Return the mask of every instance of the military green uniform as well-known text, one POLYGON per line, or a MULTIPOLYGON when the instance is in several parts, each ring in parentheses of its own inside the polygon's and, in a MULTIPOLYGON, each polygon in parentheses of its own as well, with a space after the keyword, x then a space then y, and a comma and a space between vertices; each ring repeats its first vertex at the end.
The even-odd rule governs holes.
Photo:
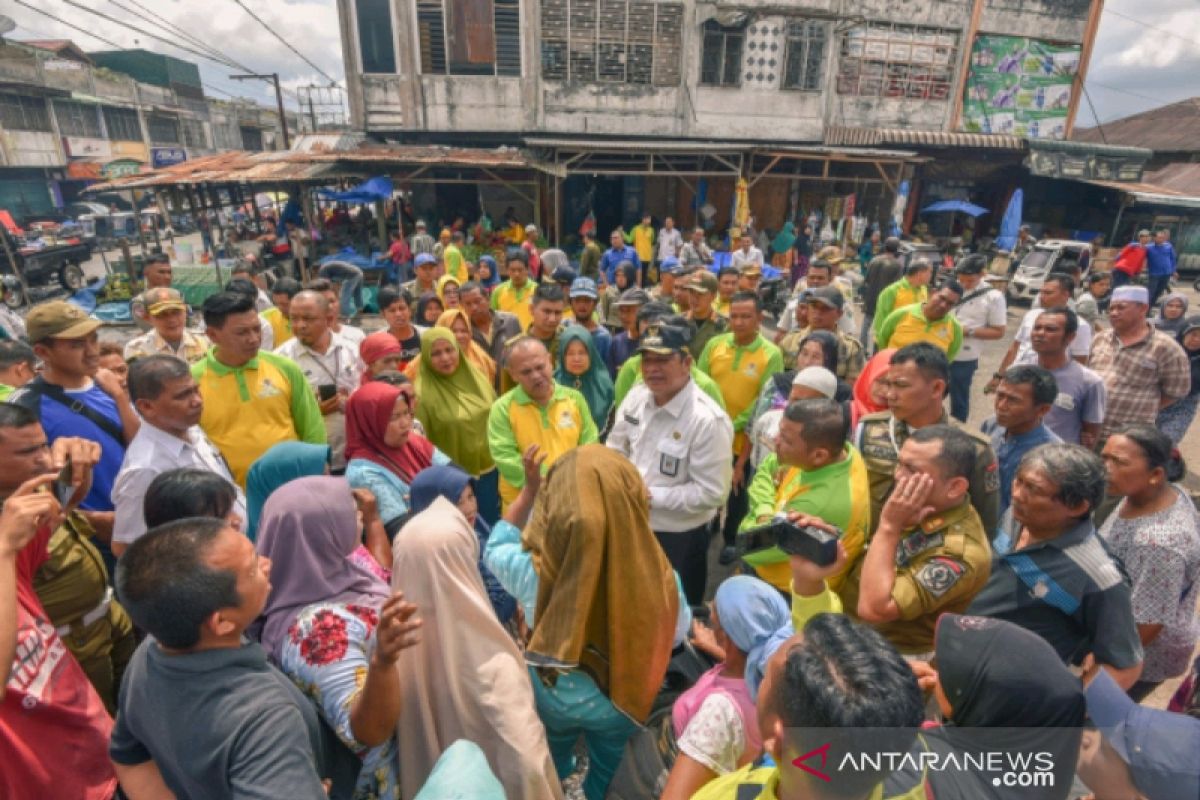
MULTIPOLYGON (((826 331, 834 334, 838 343, 838 356, 836 377, 852 385, 865 366, 865 356, 862 344, 854 337, 841 331, 826 331)), ((786 370, 796 369, 796 361, 802 340, 814 330, 809 327, 800 330, 789 332, 778 344, 784 356, 784 366, 786 370)))
MULTIPOLYGON (((854 442, 862 456, 867 467, 871 488, 872 520, 878 522, 884 504, 894 485, 894 474, 898 459, 898 452, 911 433, 908 424, 895 419, 890 412, 879 412, 861 417, 859 431, 854 442)), ((1000 515, 999 472, 998 462, 987 437, 959 423, 944 412, 939 424, 950 424, 967 433, 976 444, 976 459, 975 468, 969 480, 969 493, 971 502, 989 533, 997 530, 1000 515)))
POLYGON ((687 348, 694 359, 698 359, 708 342, 717 335, 727 332, 729 328, 729 324, 727 318, 721 315, 714 310, 709 318, 697 324, 695 320, 691 320, 696 327, 696 331, 687 348))
POLYGON ((116 712, 115 699, 121 678, 136 646, 132 623, 126 612, 110 594, 107 571, 99 553, 90 541, 93 531, 81 514, 72 513, 52 535, 48 543, 48 559, 39 569, 34 578, 34 588, 51 622, 58 630, 60 637, 80 664, 111 714, 116 712))
MULTIPOLYGON (((974 597, 985 585, 990 574, 992 553, 983 524, 971 503, 963 502, 957 507, 932 516, 920 525, 905 532, 897 547, 895 556, 896 576, 892 597, 900 612, 900 619, 875 626, 901 653, 911 655, 931 653, 934 649, 934 635, 937 618, 942 613, 964 613, 974 597)), ((841 592, 845 613, 856 617, 864 555, 851 570, 841 592)))

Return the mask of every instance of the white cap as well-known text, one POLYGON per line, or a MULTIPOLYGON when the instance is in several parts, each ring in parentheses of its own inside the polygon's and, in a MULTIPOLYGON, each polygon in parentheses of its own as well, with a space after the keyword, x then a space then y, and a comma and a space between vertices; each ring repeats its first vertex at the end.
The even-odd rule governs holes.
POLYGON ((536 225, 531 223, 527 225, 524 229, 526 233, 537 233, 538 229, 536 225))
POLYGON ((792 383, 793 386, 802 386, 817 391, 827 398, 833 399, 837 391, 837 377, 825 367, 807 367, 797 373, 792 383))

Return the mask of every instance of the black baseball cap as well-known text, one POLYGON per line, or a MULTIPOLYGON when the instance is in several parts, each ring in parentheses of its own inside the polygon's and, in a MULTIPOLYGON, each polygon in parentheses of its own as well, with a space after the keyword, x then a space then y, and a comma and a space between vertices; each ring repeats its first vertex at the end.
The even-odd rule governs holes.
POLYGON ((833 286, 824 286, 807 290, 803 298, 804 302, 809 304, 814 303, 819 303, 840 311, 844 309, 845 298, 841 291, 837 288, 833 286))
POLYGON ((690 337, 687 330, 681 327, 659 323, 649 326, 639 341, 638 353, 643 353, 647 352, 662 355, 668 355, 685 352, 690 341, 690 337))

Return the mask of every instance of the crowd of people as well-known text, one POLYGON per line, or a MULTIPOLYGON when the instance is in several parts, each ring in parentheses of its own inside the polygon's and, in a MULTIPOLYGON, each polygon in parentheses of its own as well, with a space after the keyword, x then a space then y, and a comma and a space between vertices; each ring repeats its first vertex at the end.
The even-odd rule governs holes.
POLYGON ((584 797, 745 798, 1024 797, 979 772, 798 763, 823 748, 869 747, 925 755, 970 750, 972 728, 1043 730, 1011 743, 1052 752, 1054 780, 1034 797, 1068 797, 1076 777, 1099 798, 1197 796, 1200 700, 1189 677, 1166 712, 1137 706, 1167 680, 1192 674, 1200 580, 1200 525, 1178 449, 1200 402, 1200 317, 1188 317, 1186 295, 1062 272, 1048 275, 992 377, 974 379, 984 348, 1007 337, 1008 310, 981 254, 962 257, 950 274, 923 260, 901 260, 899 240, 874 236, 855 260, 833 244, 787 267, 791 298, 781 318, 764 327, 762 250, 746 235, 719 271, 702 231, 654 230, 648 218, 602 250, 589 234, 577 268, 529 234, 503 258, 465 259, 459 230, 437 245, 420 225, 411 279, 378 290, 381 330, 361 331, 336 274, 303 282, 242 271, 194 310, 172 286, 168 259, 151 259, 135 314, 146 331, 118 347, 78 305, 55 300, 32 307, 0 349, 0 662, 6 670, 0 716, 0 796, 16 798, 558 798, 578 770, 584 797), (816 528, 836 538, 836 558, 819 564, 774 541, 748 545, 770 523, 816 528), (973 404, 992 409, 981 429, 967 426, 973 404))

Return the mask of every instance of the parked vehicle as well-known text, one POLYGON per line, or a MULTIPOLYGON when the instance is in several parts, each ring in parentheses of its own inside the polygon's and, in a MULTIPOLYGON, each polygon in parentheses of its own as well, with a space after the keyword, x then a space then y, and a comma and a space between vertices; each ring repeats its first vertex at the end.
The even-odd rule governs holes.
MULTIPOLYGON (((38 247, 33 246, 4 229, 0 229, 0 234, 8 240, 8 248, 0 248, 0 274, 21 275, 29 287, 42 287, 56 282, 69 292, 77 291, 87 284, 82 265, 92 256, 92 243, 80 238, 73 238, 62 243, 38 247), (15 265, 8 257, 10 249, 15 259, 15 265)), ((29 301, 20 290, 9 294, 9 306, 17 307, 29 301)))
MULTIPOLYGON (((1091 245, 1084 241, 1050 239, 1038 242, 1024 257, 1019 264, 1006 292, 1010 300, 1032 302, 1039 292, 1046 276, 1053 272, 1073 272, 1078 266, 1082 255, 1091 245)), ((1080 276, 1081 280, 1087 277, 1086 272, 1080 276)))
POLYGON ((100 203, 84 201, 67 204, 63 212, 71 219, 78 220, 81 224, 86 220, 91 220, 97 236, 108 238, 124 236, 136 239, 138 222, 133 212, 118 210, 114 211, 100 203))

